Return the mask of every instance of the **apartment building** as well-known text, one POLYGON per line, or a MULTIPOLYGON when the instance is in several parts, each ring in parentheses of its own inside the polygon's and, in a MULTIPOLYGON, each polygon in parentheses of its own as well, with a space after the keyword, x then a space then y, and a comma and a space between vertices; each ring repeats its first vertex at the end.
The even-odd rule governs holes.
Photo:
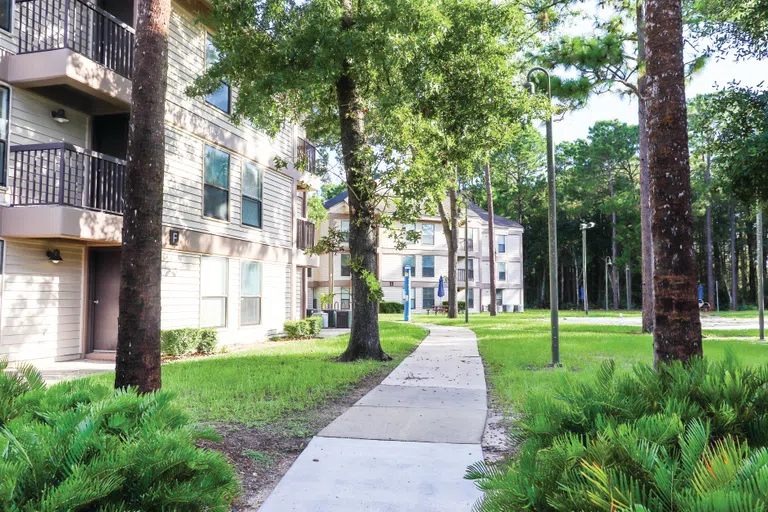
MULTIPOLYGON (((468 302, 469 310, 475 312, 487 310, 491 300, 495 300, 500 310, 520 311, 524 309, 522 253, 522 236, 524 229, 519 223, 496 215, 494 248, 496 255, 496 297, 490 297, 490 276, 488 228, 488 213, 477 205, 470 204, 467 214, 468 237, 465 242, 462 229, 458 259, 458 278, 459 300, 468 302), (465 257, 465 243, 469 246, 468 258, 465 257), (466 276, 470 286, 465 286, 466 276)), ((401 250, 396 248, 393 238, 382 228, 378 234, 378 276, 383 289, 385 302, 403 302, 404 266, 411 266, 412 286, 410 297, 412 311, 423 312, 447 299, 438 297, 439 276, 448 276, 448 248, 439 217, 423 216, 413 225, 403 227, 421 233, 421 240, 401 250)), ((320 256, 320 268, 312 270, 309 286, 312 292, 307 308, 319 308, 321 295, 333 292, 334 308, 349 309, 351 302, 351 274, 348 249, 333 255, 328 254, 320 256)), ((327 236, 330 225, 341 231, 349 230, 349 211, 346 191, 324 203, 330 217, 318 227, 318 236, 327 236)))
MULTIPOLYGON (((134 53, 134 28, 139 0, 0 0, 0 256, 0 356, 15 360, 101 358, 115 357, 124 181, 134 53)), ((315 181, 294 166, 299 159, 314 163, 314 149, 299 126, 287 126, 273 139, 246 124, 234 125, 229 114, 238 92, 225 83, 205 99, 188 98, 184 89, 218 57, 205 28, 194 21, 198 12, 209 5, 205 0, 179 0, 172 3, 165 141, 166 154, 162 283, 162 328, 215 327, 223 344, 257 342, 282 329, 283 321, 303 316, 307 299, 307 269, 319 266, 319 258, 306 256, 302 249, 312 245, 316 229, 306 218, 306 195, 315 181), (289 164, 284 169, 274 166, 277 158, 289 164)))

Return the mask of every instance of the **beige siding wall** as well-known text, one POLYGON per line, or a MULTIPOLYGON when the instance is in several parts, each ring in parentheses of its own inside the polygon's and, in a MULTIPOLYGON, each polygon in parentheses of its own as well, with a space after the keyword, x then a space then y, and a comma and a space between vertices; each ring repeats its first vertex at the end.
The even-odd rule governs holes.
POLYGON ((235 154, 230 154, 229 223, 203 217, 204 140, 169 126, 166 130, 166 155, 164 224, 282 247, 292 247, 292 199, 293 181, 285 175, 263 168, 263 229, 255 229, 241 224, 241 191, 242 175, 245 159, 235 154))
MULTIPOLYGON (((228 267, 227 326, 218 330, 221 345, 253 343, 263 341, 269 336, 282 331, 284 321, 290 318, 291 311, 290 276, 290 266, 276 263, 262 262, 262 325, 254 326, 240 326, 240 268, 242 259, 228 258, 228 267)), ((172 329, 186 327, 198 327, 200 323, 200 309, 201 255, 177 251, 166 250, 163 254, 162 295, 162 329, 172 329)))
POLYGON ((200 256, 195 254, 167 250, 163 251, 161 292, 162 312, 162 329, 173 329, 187 327, 197 327, 199 323, 200 301, 200 256))
POLYGON ((13 88, 11 104, 11 145, 35 144, 57 142, 66 142, 88 148, 88 130, 89 116, 71 109, 66 109, 69 123, 56 123, 51 116, 52 111, 61 108, 60 105, 36 94, 17 88, 13 88))
MULTIPOLYGON (((220 128, 231 132, 244 139, 253 139, 276 148, 283 159, 293 161, 293 131, 291 127, 286 127, 272 140, 244 123, 237 127, 232 124, 228 115, 198 99, 189 98, 185 93, 186 88, 205 71, 205 54, 206 32, 203 26, 195 24, 193 15, 174 3, 170 26, 171 34, 169 54, 168 89, 168 100, 175 105, 191 112, 202 121, 206 121, 220 128)), ((233 105, 237 97, 237 90, 232 90, 232 101, 233 105)))
POLYGON ((82 337, 83 279, 83 247, 58 241, 49 243, 45 241, 6 241, 6 254, 2 287, 0 354, 13 360, 24 359, 72 358, 81 355, 82 337), (47 259, 46 250, 60 249, 63 261, 55 266, 47 259))

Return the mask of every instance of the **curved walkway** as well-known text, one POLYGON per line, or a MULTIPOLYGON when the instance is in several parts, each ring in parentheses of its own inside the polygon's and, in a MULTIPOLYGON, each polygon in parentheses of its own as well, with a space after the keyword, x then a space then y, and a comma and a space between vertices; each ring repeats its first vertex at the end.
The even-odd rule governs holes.
POLYGON ((487 414, 486 389, 483 366, 479 356, 475 334, 464 327, 426 326, 431 332, 416 350, 408 357, 379 385, 319 433, 298 458, 260 509, 261 512, 303 511, 307 512, 352 511, 423 512, 468 511, 481 495, 472 482, 463 479, 468 466, 482 459, 481 441, 487 414))

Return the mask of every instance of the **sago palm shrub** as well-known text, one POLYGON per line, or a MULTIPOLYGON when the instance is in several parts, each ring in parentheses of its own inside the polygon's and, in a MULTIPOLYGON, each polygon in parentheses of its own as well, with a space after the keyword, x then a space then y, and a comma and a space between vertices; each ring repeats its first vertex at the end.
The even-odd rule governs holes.
MULTIPOLYGON (((46 388, 39 373, 31 367, 25 367, 16 373, 0 372, 0 504, 1 510, 32 511, 107 510, 111 511, 166 510, 228 510, 239 489, 234 472, 221 453, 195 447, 198 440, 217 438, 212 431, 196 430, 189 425, 188 419, 172 402, 171 396, 165 391, 141 396, 134 391, 118 391, 84 378, 46 388)), ((0 361, 0 370, 5 370, 7 363, 0 361)))
POLYGON ((484 492, 484 498, 475 508, 485 511, 549 510, 568 511, 584 510, 625 511, 768 511, 768 367, 746 368, 730 357, 723 362, 693 361, 687 366, 676 364, 654 371, 650 366, 636 366, 632 372, 617 372, 613 363, 606 363, 591 382, 577 384, 565 381, 551 397, 534 397, 526 404, 514 435, 521 444, 520 452, 512 462, 494 466, 481 463, 470 468, 468 475, 484 492))

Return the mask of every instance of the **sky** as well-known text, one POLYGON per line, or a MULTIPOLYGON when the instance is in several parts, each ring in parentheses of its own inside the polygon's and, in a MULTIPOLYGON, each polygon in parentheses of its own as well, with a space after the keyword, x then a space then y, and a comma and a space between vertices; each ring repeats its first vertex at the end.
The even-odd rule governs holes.
MULTIPOLYGON (((584 108, 567 114, 553 125, 553 134, 556 143, 587 137, 589 128, 597 121, 617 119, 629 124, 637 124, 637 103, 634 98, 622 97, 615 93, 607 93, 599 96, 593 96, 584 108)), ((762 82, 768 87, 768 61, 744 60, 738 62, 733 58, 718 58, 712 57, 704 69, 695 75, 686 86, 686 95, 688 99, 698 94, 713 92, 719 87, 724 87, 733 80, 740 81, 742 86, 756 86, 762 82)), ((583 16, 574 20, 564 32, 570 36, 585 35, 593 31, 593 19, 595 15, 604 18, 611 13, 597 7, 595 0, 585 0, 581 7, 583 16)), ((555 70, 555 74, 568 75, 560 70, 555 70)), ((706 42, 698 42, 699 46, 706 47, 706 42)), ((692 59, 691 55, 686 55, 686 59, 692 59)))
MULTIPOLYGON (((617 119, 630 124, 637 124, 637 102, 630 98, 622 98, 616 93, 608 93, 591 97, 586 107, 566 114, 564 118, 553 125, 553 133, 556 143, 587 137, 589 128, 597 121, 617 119)), ((768 61, 745 60, 737 62, 733 59, 718 60, 712 59, 700 73, 693 78, 686 88, 686 96, 690 98, 696 95, 715 91, 718 86, 723 87, 733 80, 739 80, 743 86, 756 86, 761 82, 768 84, 768 61)))

